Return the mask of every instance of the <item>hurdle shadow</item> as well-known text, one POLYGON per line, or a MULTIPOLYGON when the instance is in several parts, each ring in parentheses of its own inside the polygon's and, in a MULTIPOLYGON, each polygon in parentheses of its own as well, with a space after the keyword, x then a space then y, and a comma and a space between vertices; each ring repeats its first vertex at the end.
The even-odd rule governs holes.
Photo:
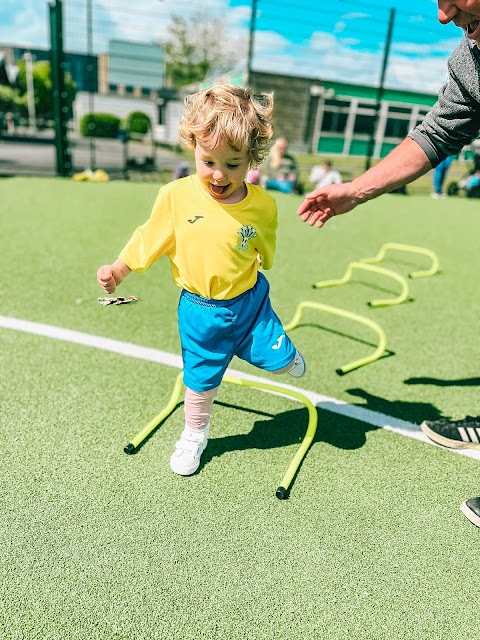
POLYGON ((356 403, 358 406, 412 423, 419 424, 425 420, 437 420, 441 418, 449 418, 449 416, 444 416, 439 409, 430 403, 420 402, 411 402, 399 400, 391 401, 376 395, 372 394, 361 388, 352 388, 345 390, 351 395, 365 401, 361 403, 356 403))
MULTIPOLYGON (((387 259, 383 260, 378 264, 382 266, 391 264, 406 268, 410 271, 414 270, 419 271, 425 268, 425 264, 420 261, 412 260, 405 258, 401 258, 397 256, 391 256, 387 259)), ((443 273, 440 266, 434 275, 438 275, 443 273)), ((390 268, 390 266, 386 266, 386 268, 390 268)))
MULTIPOLYGON (((214 458, 229 452, 251 449, 266 450, 285 447, 292 445, 298 445, 304 437, 308 422, 308 411, 304 407, 283 412, 279 414, 268 414, 256 411, 257 415, 269 417, 265 420, 261 419, 255 421, 251 430, 246 433, 222 436, 213 436, 209 438, 208 446, 202 456, 202 461, 200 469, 214 458)), ((352 418, 317 408, 318 420, 318 426, 312 446, 317 443, 325 443, 340 449, 351 450, 365 446, 367 432, 381 428, 352 418)), ((227 403, 218 402, 215 404, 239 411, 241 407, 227 403)), ((248 408, 244 410, 250 414, 255 412, 248 408)))
MULTIPOLYGON (((317 323, 309 322, 302 322, 295 328, 296 330, 300 328, 312 328, 320 330, 342 338, 345 338, 353 342, 375 348, 378 346, 372 342, 352 335, 317 323)), ((388 358, 395 355, 395 351, 386 348, 384 352, 377 360, 388 358)))
POLYGON ((424 376, 422 377, 414 377, 404 380, 404 384, 409 385, 429 385, 445 387, 454 386, 463 387, 480 386, 480 377, 449 379, 442 379, 424 376))
MULTIPOLYGON (((362 287, 366 289, 377 291, 383 294, 390 295, 394 297, 398 296, 398 287, 395 289, 383 286, 375 282, 371 282, 365 279, 355 278, 351 278, 345 286, 352 285, 356 285, 362 287)), ((416 301, 414 297, 408 297, 406 300, 401 303, 402 305, 416 301)), ((370 306, 367 301, 365 304, 368 308, 370 306)), ((314 289, 317 291, 321 291, 321 289, 314 289)))

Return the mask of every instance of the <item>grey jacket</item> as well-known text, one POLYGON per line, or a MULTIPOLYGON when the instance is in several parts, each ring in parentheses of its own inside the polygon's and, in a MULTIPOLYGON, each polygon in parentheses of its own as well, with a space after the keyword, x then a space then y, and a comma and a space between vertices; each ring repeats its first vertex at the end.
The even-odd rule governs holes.
POLYGON ((419 125, 408 134, 423 149, 432 165, 434 167, 447 156, 456 154, 466 145, 476 138, 480 128, 480 52, 475 44, 465 37, 449 59, 448 64, 449 78, 446 84, 439 93, 438 100, 419 125))

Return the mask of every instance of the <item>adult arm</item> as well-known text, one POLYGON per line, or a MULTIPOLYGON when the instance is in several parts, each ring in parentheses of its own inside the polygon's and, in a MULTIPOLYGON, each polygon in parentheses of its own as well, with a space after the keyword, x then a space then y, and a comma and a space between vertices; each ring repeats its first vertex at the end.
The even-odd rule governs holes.
POLYGON ((351 182, 330 185, 315 190, 306 196, 297 213, 303 221, 312 226, 322 227, 331 217, 350 211, 360 204, 405 185, 429 171, 432 165, 422 147, 408 136, 388 155, 376 165, 351 182))

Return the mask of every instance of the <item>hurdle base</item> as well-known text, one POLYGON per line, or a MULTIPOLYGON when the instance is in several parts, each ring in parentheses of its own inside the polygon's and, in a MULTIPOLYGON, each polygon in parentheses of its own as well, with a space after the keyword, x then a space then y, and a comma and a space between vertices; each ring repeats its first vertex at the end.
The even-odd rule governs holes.
POLYGON ((129 455, 135 454, 137 451, 136 447, 131 443, 128 443, 124 448, 124 452, 129 455))

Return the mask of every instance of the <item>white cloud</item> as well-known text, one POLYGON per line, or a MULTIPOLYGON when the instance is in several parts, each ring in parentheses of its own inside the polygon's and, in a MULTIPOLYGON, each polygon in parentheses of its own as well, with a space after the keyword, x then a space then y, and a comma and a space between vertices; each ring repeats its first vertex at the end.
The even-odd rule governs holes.
MULTIPOLYGON (((263 47, 255 49, 254 69, 321 79, 327 79, 356 84, 379 85, 382 60, 382 52, 363 51, 352 48, 352 44, 357 44, 349 39, 337 38, 333 33, 315 32, 304 46, 295 45, 284 38, 280 39, 271 34, 262 40, 263 47)), ((385 85, 392 88, 436 93, 446 80, 448 57, 458 43, 457 39, 441 41, 433 46, 411 45, 407 43, 397 43, 391 51, 385 85), (412 53, 416 53, 415 62, 409 57, 412 53)))
POLYGON ((32 0, 19 0, 17 3, 12 0, 6 0, 6 4, 2 4, 0 11, 0 42, 12 45, 29 46, 33 48, 38 46, 46 47, 49 41, 47 4, 32 0))
POLYGON ((342 15, 342 19, 346 20, 359 19, 370 18, 369 14, 357 12, 352 12, 342 15))
MULTIPOLYGON (((368 17, 365 13, 351 12, 340 16, 333 32, 315 32, 302 44, 292 41, 275 31, 256 31, 253 69, 363 84, 378 84, 381 66, 381 51, 360 50, 358 38, 345 37, 345 24, 347 20, 360 20, 368 17)), ((117 0, 92 0, 94 36, 94 52, 107 51, 109 39, 114 38, 144 42, 164 41, 172 15, 180 14, 187 18, 201 9, 208 19, 222 18, 230 49, 238 52, 239 65, 246 62, 245 42, 247 41, 251 7, 248 3, 230 10, 228 0, 152 0, 145 2, 138 0, 135 4, 117 0)), ((426 44, 393 41, 386 81, 387 86, 424 91, 436 91, 444 82, 446 75, 446 60, 461 38, 460 32, 458 39, 449 38, 426 44)), ((0 43, 24 46, 47 47, 49 43, 47 0, 0 0, 0 43)), ((86 0, 63 0, 65 22, 64 39, 66 49, 72 51, 86 51, 86 9, 86 0)), ((412 16, 409 22, 420 22, 421 16, 412 16)))

